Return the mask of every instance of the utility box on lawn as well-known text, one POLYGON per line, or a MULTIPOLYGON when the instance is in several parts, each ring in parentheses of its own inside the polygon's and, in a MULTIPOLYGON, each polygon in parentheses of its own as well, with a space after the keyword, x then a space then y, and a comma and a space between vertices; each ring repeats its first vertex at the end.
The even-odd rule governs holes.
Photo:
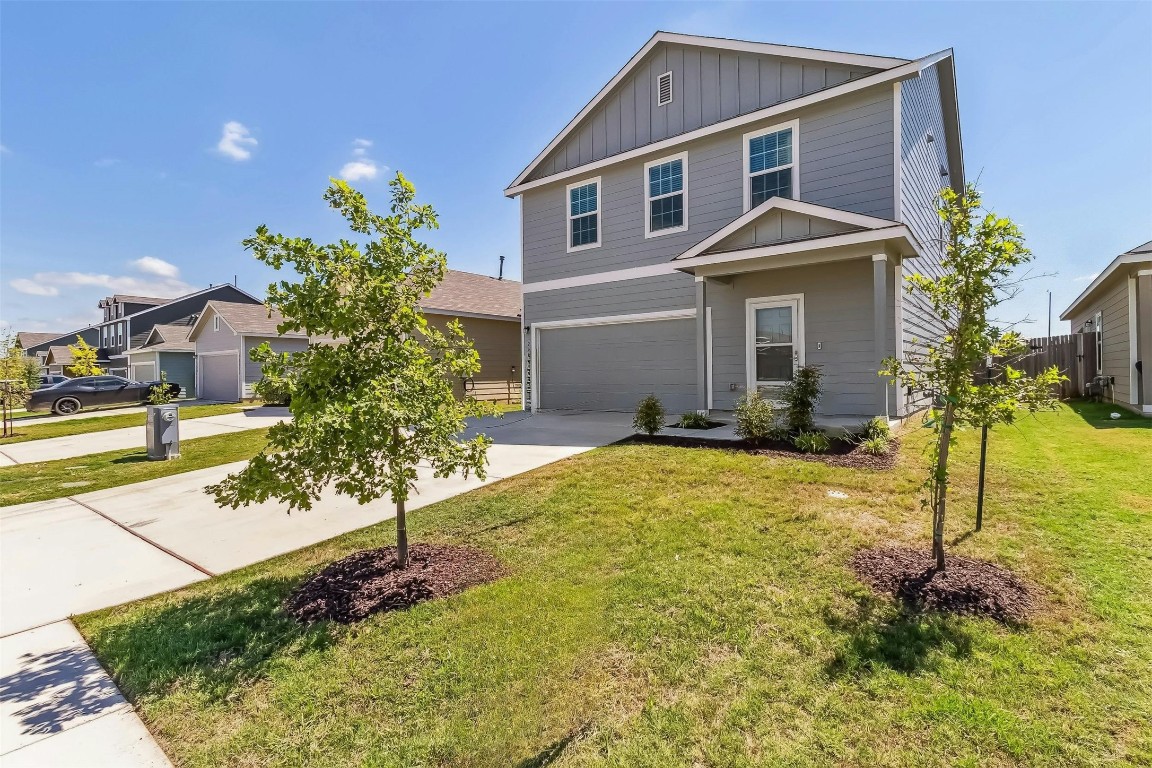
POLYGON ((148 460, 165 460, 178 458, 180 454, 179 449, 179 424, 178 405, 151 405, 147 406, 146 439, 148 460))

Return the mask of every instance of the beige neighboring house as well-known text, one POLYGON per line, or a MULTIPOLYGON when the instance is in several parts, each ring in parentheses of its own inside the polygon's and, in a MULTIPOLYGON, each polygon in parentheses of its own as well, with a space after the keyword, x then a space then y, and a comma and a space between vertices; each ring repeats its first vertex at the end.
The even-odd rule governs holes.
POLYGON ((68 375, 64 370, 73 364, 73 355, 68 345, 54 346, 50 346, 42 362, 42 365, 48 375, 68 375))
POLYGON ((41 367, 41 373, 49 373, 46 366, 46 360, 48 353, 48 349, 36 351, 29 351, 42 344, 59 339, 66 334, 59 333, 25 332, 18 332, 16 336, 16 346, 27 354, 36 358, 41 367))
POLYGON ((195 385, 198 399, 233 402, 254 397, 252 387, 261 377, 260 365, 249 358, 250 351, 267 341, 276 352, 302 351, 308 347, 308 337, 304 334, 278 334, 276 328, 283 320, 282 315, 264 305, 209 301, 189 332, 188 341, 194 345, 196 358, 195 385))
POLYGON ((1061 319, 1070 321, 1072 333, 1097 332, 1097 375, 1108 377, 1109 386, 1105 391, 1106 398, 1152 418, 1152 240, 1115 258, 1061 315, 1061 319))
POLYGON ((458 319, 473 342, 481 360, 481 371, 472 379, 456 382, 457 395, 467 392, 477 399, 505 403, 521 403, 521 372, 518 366, 522 353, 521 315, 522 311, 521 282, 448 269, 444 280, 420 306, 432 325, 442 328, 454 319, 458 319))

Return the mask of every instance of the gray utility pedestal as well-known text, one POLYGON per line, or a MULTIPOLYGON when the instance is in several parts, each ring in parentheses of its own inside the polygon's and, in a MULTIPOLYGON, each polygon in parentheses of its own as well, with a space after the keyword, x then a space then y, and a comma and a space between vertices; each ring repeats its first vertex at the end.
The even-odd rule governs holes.
POLYGON ((148 405, 147 410, 146 433, 147 456, 149 460, 164 460, 178 458, 180 454, 179 449, 179 409, 178 405, 148 405))

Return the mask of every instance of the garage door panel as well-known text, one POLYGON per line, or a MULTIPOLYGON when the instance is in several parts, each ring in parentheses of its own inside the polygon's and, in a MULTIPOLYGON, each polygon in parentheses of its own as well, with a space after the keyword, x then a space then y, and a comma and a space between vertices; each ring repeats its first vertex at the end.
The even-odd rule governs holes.
POLYGON ((239 379, 237 355, 199 355, 198 364, 200 368, 200 384, 198 395, 201 399, 231 402, 239 401, 239 379))
POLYGON ((540 332, 539 346, 540 408, 547 409, 605 410, 633 411, 641 398, 649 394, 658 395, 668 410, 676 412, 696 409, 695 323, 692 319, 546 329, 540 332))

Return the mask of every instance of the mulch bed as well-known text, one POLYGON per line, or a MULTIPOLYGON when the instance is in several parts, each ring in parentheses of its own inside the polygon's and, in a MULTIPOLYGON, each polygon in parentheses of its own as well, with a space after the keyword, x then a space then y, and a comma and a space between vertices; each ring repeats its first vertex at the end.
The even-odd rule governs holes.
POLYGON ((832 439, 829 451, 821 454, 804 453, 796 449, 791 443, 779 441, 764 441, 758 444, 753 444, 746 441, 730 440, 723 441, 681 436, 636 434, 621 442, 666 445, 678 447, 705 448, 720 450, 736 450, 758 455, 790 458, 823 463, 831 466, 880 470, 890 470, 895 466, 900 443, 896 438, 890 442, 888 454, 877 456, 866 453, 854 442, 832 439))
POLYGON ((860 549, 851 560, 851 567, 860 579, 878 592, 894 596, 916 610, 948 612, 989 617, 1003 623, 1014 624, 1023 622, 1036 606, 1035 599, 1025 584, 1011 572, 990 562, 955 556, 946 557, 946 571, 937 571, 932 552, 899 548, 860 549))
POLYGON ((505 575, 506 571, 501 563, 486 552, 469 547, 427 544, 417 544, 409 547, 408 567, 397 571, 395 547, 360 551, 331 564, 299 586, 284 602, 285 612, 303 624, 326 620, 342 623, 354 623, 378 612, 405 609, 422 602, 460 592, 470 587, 493 581, 505 575))

